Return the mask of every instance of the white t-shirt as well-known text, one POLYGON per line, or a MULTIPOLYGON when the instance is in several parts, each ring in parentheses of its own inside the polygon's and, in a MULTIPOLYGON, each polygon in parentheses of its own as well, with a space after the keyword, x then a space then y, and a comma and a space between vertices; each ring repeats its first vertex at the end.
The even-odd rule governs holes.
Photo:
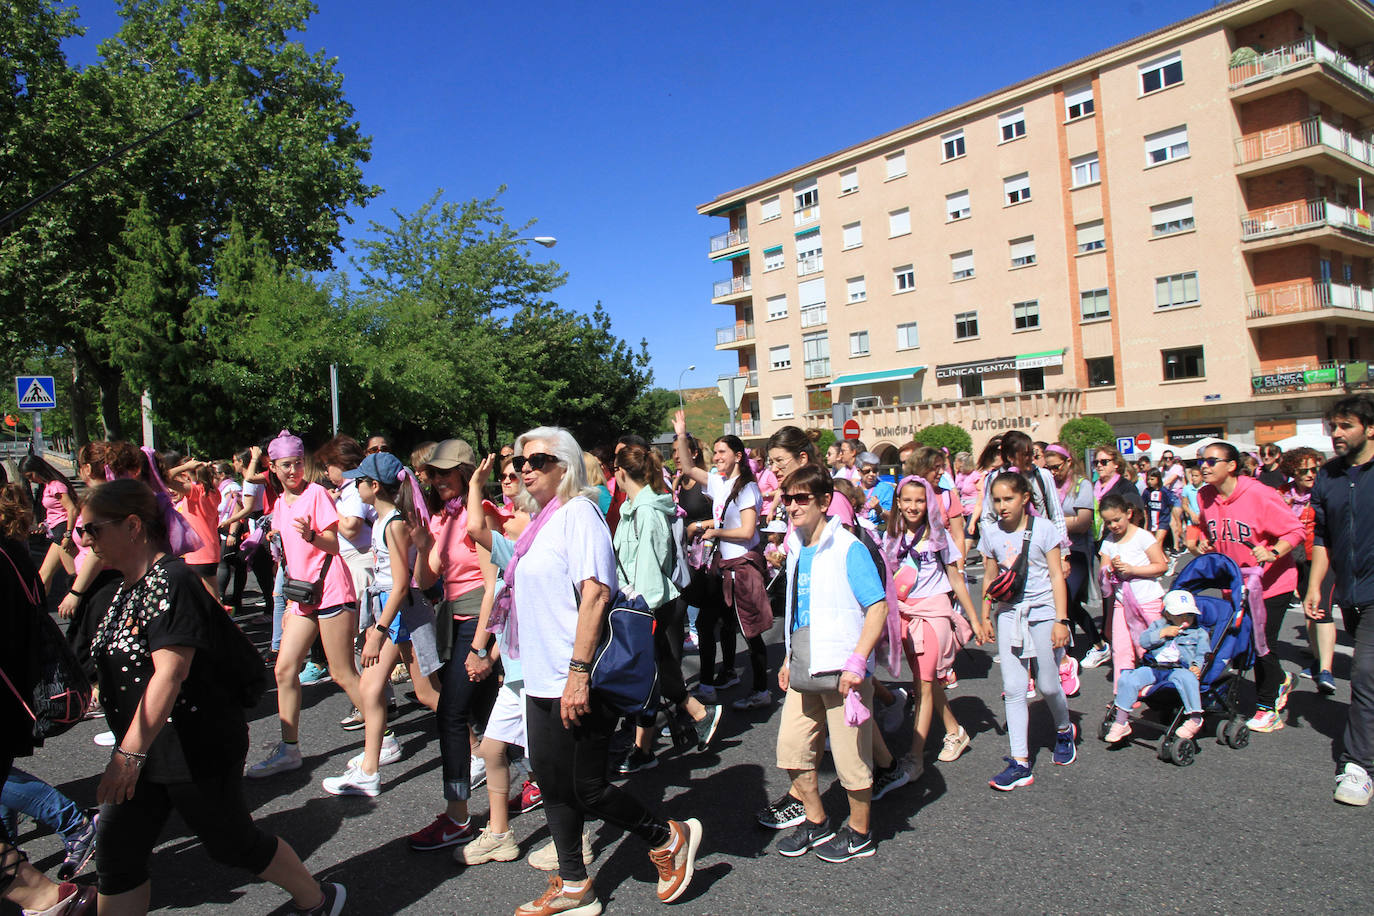
POLYGON ((540 698, 560 698, 565 688, 569 661, 572 657, 580 597, 578 586, 590 578, 609 586, 613 595, 618 586, 616 563, 610 532, 595 503, 579 496, 558 509, 539 532, 527 553, 521 558, 515 572, 515 593, 520 658, 528 694, 540 698))
MULTIPOLYGON (((1032 533, 1030 541, 1025 584, 1022 596, 1015 606, 1019 610, 1029 609, 1027 620, 1034 622, 1055 618, 1056 612, 1052 583, 1048 563, 1048 552, 1059 546, 1059 538, 1054 526, 1049 520, 1033 516, 1028 519, 1032 533)), ((996 523, 984 522, 980 527, 980 550, 985 557, 991 557, 1000 569, 1010 568, 1023 548, 1025 530, 1006 532, 996 523)), ((996 611, 1000 613, 1012 606, 999 604, 996 611)), ((999 574, 987 569, 986 576, 994 577, 999 574)))
MULTIPOLYGON (((1120 556, 1128 566, 1146 566, 1150 561, 1146 551, 1156 543, 1155 535, 1137 527, 1134 534, 1118 545, 1113 536, 1109 533, 1101 545, 1101 555, 1105 558, 1120 556)), ((1138 578, 1127 580, 1137 601, 1142 603, 1162 600, 1165 591, 1156 579, 1138 578)))
POLYGON ((265 485, 246 481, 242 485, 242 496, 249 508, 250 513, 261 513, 263 510, 263 498, 262 493, 265 485))
POLYGON ((735 498, 725 505, 733 486, 733 480, 725 480, 717 471, 712 470, 708 480, 707 491, 713 503, 713 516, 717 526, 723 529, 739 528, 742 524, 741 509, 753 508, 756 513, 756 531, 753 539, 748 543, 719 539, 719 554, 722 559, 736 559, 743 556, 758 543, 757 524, 761 515, 761 494, 755 482, 746 483, 735 498))
POLYGON ((356 480, 345 480, 336 502, 336 510, 339 516, 346 516, 363 519, 364 523, 356 537, 351 540, 339 535, 342 546, 360 553, 366 553, 371 549, 373 541, 372 527, 377 522, 378 518, 375 508, 365 503, 358 494, 356 480))

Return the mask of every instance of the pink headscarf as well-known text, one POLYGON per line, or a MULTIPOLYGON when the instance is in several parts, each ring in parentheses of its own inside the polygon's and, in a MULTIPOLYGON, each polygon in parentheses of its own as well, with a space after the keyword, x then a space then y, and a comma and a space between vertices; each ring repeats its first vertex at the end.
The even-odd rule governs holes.
POLYGON ((291 457, 304 457, 304 446, 302 440, 284 428, 269 444, 268 449, 269 460, 276 460, 291 457))
POLYGON ((902 491, 908 485, 922 485, 926 495, 926 521, 922 530, 906 533, 896 538, 889 533, 884 536, 882 548, 889 570, 894 571, 901 562, 915 547, 923 537, 928 538, 931 550, 937 553, 944 550, 947 543, 943 515, 943 509, 939 495, 927 479, 918 475, 908 475, 900 480, 894 493, 894 505, 896 505, 902 491))

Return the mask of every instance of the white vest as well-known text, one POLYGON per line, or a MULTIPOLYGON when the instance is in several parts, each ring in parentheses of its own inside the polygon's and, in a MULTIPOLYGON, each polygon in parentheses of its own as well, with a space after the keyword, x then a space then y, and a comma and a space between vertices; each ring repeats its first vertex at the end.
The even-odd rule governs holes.
MULTIPOLYGON (((809 592, 811 655, 811 674, 841 670, 858 643, 867 613, 853 593, 848 580, 847 557, 851 546, 860 542, 833 516, 827 522, 811 561, 809 592)), ((792 584, 797 574, 798 560, 803 544, 795 529, 787 538, 788 564, 788 582, 784 630, 787 655, 790 659, 792 624, 794 613, 792 584)))

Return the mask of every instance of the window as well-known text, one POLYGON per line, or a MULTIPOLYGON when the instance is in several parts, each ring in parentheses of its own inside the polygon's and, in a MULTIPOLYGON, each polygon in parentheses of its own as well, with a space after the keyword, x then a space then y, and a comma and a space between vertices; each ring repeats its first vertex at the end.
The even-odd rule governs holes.
POLYGON ((943 155, 943 161, 949 161, 964 156, 966 151, 964 132, 960 129, 941 136, 943 155))
POLYGON ((798 294, 799 308, 803 310, 825 307, 826 302, 824 282, 823 278, 812 279, 798 283, 798 294))
POLYGON ((1065 90, 1065 106, 1066 120, 1072 120, 1090 115, 1096 110, 1091 82, 1065 90))
POLYGON ((1151 216, 1152 236, 1157 237, 1195 229, 1193 202, 1192 197, 1151 207, 1151 216))
POLYGON ((846 250, 862 246, 862 233, 860 221, 843 226, 843 249, 846 250))
POLYGON ((1116 383, 1115 377, 1114 362, 1113 357, 1090 358, 1085 360, 1087 369, 1089 387, 1114 387, 1116 383))
POLYGON ((783 268, 785 265, 785 254, 781 245, 764 250, 763 271, 766 272, 783 268))
POLYGON ((901 209, 889 212, 889 237, 895 237, 911 233, 911 228, 909 208, 903 208, 901 209))
POLYGON ((1036 263, 1036 252, 1034 235, 1018 239, 1014 239, 1009 242, 1011 268, 1030 266, 1036 263))
POLYGON ((799 225, 819 219, 819 199, 817 183, 815 178, 794 186, 793 190, 794 202, 794 224, 799 225))
POLYGON ((998 116, 1001 142, 1007 142, 1025 136, 1026 129, 1024 109, 1019 108, 998 116))
POLYGON ((797 256, 797 276, 803 276, 821 271, 823 267, 823 256, 820 231, 818 229, 806 233, 796 238, 797 256))
POLYGON ((1100 182, 1099 159, 1096 151, 1071 160, 1072 176, 1072 187, 1080 187, 1100 182))
POLYGON ((1038 299, 1013 303, 1014 331, 1037 329, 1040 327, 1040 317, 1038 299))
POLYGON ((859 276, 846 279, 846 298, 849 303, 854 303, 866 301, 866 285, 864 276, 859 276))
POLYGON ((1146 167, 1152 166, 1189 156, 1189 148, 1187 126, 1183 125, 1169 130, 1156 133, 1145 137, 1146 167))
POLYGON ((982 396, 983 392, 982 376, 976 375, 969 375, 961 376, 959 380, 960 396, 966 398, 982 396))
POLYGON ((775 195, 762 201, 761 204, 760 223, 765 222, 781 217, 781 209, 779 197, 775 195))
POLYGON ((1204 350, 1202 346, 1161 351, 1163 367, 1163 377, 1165 381, 1181 379, 1200 378, 1205 377, 1204 350))
POLYGON ((859 191, 857 168, 851 168, 840 173, 840 191, 841 195, 850 194, 859 191))
POLYGON ((905 150, 886 156, 886 179, 890 180, 907 174, 905 150))
POLYGON ((913 290, 915 288, 914 275, 914 269, 913 265, 905 265, 894 269, 893 273, 894 277, 894 293, 901 293, 913 290))
POLYGON ((809 379, 818 378, 830 375, 830 366, 828 336, 824 331, 803 336, 804 358, 804 378, 809 379))
POLYGON ((969 217, 971 213, 969 190, 962 190, 946 196, 947 208, 947 221, 953 221, 969 217))
POLYGON ((789 344, 780 346, 769 348, 769 365, 770 371, 787 369, 791 367, 790 348, 789 344))
POLYGON ((1141 65, 1139 69, 1142 95, 1178 84, 1183 81, 1183 71, 1180 52, 1175 52, 1167 56, 1141 65))
POLYGON ((1080 291, 1080 302, 1082 321, 1088 321, 1110 317, 1110 297, 1108 288, 1080 291))
POLYGON ((1045 391, 1044 367, 1039 367, 1018 370, 1021 392, 1045 391))
POLYGON ((1198 277, 1196 271, 1192 271, 1156 278, 1156 309, 1195 305, 1199 303, 1198 277))
POLYGON ((958 313, 954 316, 955 324, 955 340, 963 340, 978 337, 978 320, 976 311, 958 313))
POLYGON ((958 252, 951 255, 952 280, 958 280, 967 279, 975 276, 973 250, 958 252))
POLYGON ((910 322, 897 324, 897 350, 913 349, 919 347, 918 322, 910 322))
POLYGON ((1021 173, 1004 179, 1004 193, 1007 205, 1012 205, 1029 200, 1031 196, 1028 173, 1021 173))
POLYGON ((793 396, 789 395, 775 396, 772 399, 772 419, 790 419, 794 417, 793 396))
POLYGON ((1077 246, 1078 253, 1086 253, 1105 249, 1105 232, 1103 220, 1095 220, 1076 226, 1077 246))
POLYGON ((869 332, 865 330, 850 333, 849 337, 851 357, 861 357, 869 355, 870 351, 869 342, 869 332))
POLYGON ((787 298, 785 294, 780 295, 767 298, 766 302, 767 308, 767 320, 771 321, 786 318, 788 314, 787 298))

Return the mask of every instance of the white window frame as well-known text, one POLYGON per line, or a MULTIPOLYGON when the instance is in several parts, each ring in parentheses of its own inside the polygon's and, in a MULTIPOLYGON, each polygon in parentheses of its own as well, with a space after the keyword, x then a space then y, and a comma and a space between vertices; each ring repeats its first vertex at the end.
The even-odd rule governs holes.
POLYGON ((894 295, 912 291, 916 288, 914 276, 914 264, 907 264, 893 269, 894 295))
POLYGON ((776 219, 780 219, 782 215, 780 199, 780 195, 773 195, 772 197, 762 200, 760 204, 760 223, 768 222, 776 219))
POLYGON ((1035 238, 1033 235, 1030 236, 1009 240, 1009 249, 1010 269, 1017 269, 1034 265, 1037 261, 1035 238))
POLYGON ((885 157, 885 180, 892 180, 898 178, 903 177, 907 174, 906 157, 906 150, 900 150, 885 157))
POLYGON ((1110 294, 1109 288, 1104 287, 1080 291, 1080 321, 1087 322, 1109 319, 1111 315, 1110 294), (1084 307, 1089 300, 1094 304, 1093 314, 1088 315, 1084 307), (1105 311, 1101 310, 1098 306, 1105 303, 1105 311))
POLYGON ((915 349, 919 348, 919 333, 918 322, 913 321, 897 324, 897 350, 915 349))
POLYGON ((795 417, 793 394, 774 395, 771 400, 772 419, 776 420, 791 419, 795 417))
POLYGON ((1026 134, 1026 125, 1024 107, 998 115, 999 137, 999 144, 1010 142, 1023 138, 1026 134))
POLYGON ((787 260, 782 246, 777 246, 775 249, 767 250, 763 253, 763 272, 767 272, 784 268, 787 260))
POLYGON ((1181 51, 1175 51, 1167 55, 1139 65, 1138 69, 1140 93, 1141 96, 1153 94, 1183 82, 1183 75, 1181 51), (1147 74, 1159 73, 1159 85, 1153 88, 1146 88, 1147 74), (1177 78, 1172 81, 1168 81, 1169 69, 1177 63, 1177 78))
POLYGON ((1145 167, 1149 168, 1166 164, 1173 161, 1186 158, 1190 155, 1187 124, 1179 126, 1145 136, 1144 140, 1145 160, 1145 167))
POLYGON ((820 208, 818 183, 816 179, 809 179, 794 186, 792 192, 794 203, 794 225, 799 226, 819 219, 820 208))
POLYGON ((849 354, 851 358, 859 358, 869 356, 871 352, 869 334, 867 330, 851 331, 849 335, 850 350, 849 354))
POLYGON ((1065 113, 1065 121, 1071 121, 1090 116, 1095 112, 1095 102, 1092 83, 1088 82, 1066 90, 1064 95, 1065 113))
POLYGON ((972 279, 975 275, 974 252, 972 249, 950 254, 951 275, 953 281, 972 279))
POLYGON ((766 321, 773 321, 787 318, 789 313, 786 293, 766 298, 766 321), (780 310, 774 307, 780 304, 780 310))
POLYGON ((862 302, 867 300, 865 276, 850 277, 846 281, 846 301, 850 304, 862 302))
POLYGON ((794 243, 796 247, 797 276, 805 276, 823 271, 823 248, 820 230, 814 230, 795 237, 794 243), (810 245, 814 240, 815 246, 810 245))
POLYGON ((889 222, 889 239, 911 234, 910 208, 905 207, 888 212, 889 222))
POLYGON ((848 250, 863 246, 861 222, 856 220, 855 222, 842 226, 842 250, 848 250))
POLYGON ((1190 197, 1153 206, 1150 208, 1152 238, 1158 238, 1180 233, 1194 231, 1195 226, 1194 199, 1190 197))
POLYGON ((843 196, 850 194, 855 193, 859 190, 859 182, 857 172, 857 168, 855 167, 840 172, 840 195, 843 196))
POLYGON ((1104 250, 1106 246, 1105 239, 1105 222, 1100 219, 1086 222, 1075 226, 1077 253, 1084 254, 1104 250))
POLYGON ((976 339, 980 337, 980 329, 977 309, 954 314, 955 341, 959 341, 976 339), (972 333, 960 334, 960 325, 967 325, 970 321, 972 325, 972 333))
POLYGON ((792 365, 790 351, 790 345, 786 344, 769 348, 769 371, 778 371, 790 369, 792 365))
POLYGON ((969 189, 965 189, 946 195, 946 221, 951 222, 969 218, 971 214, 971 201, 969 189))
POLYGON ((948 162, 966 156, 966 141, 963 128, 941 135, 942 162, 948 162))
POLYGON ((1200 284, 1197 270, 1192 270, 1155 278, 1155 311, 1168 311, 1200 305, 1200 284), (1169 301, 1161 303, 1161 291, 1169 301))
POLYGON ((1031 192, 1028 172, 1023 172, 1004 178, 1004 206, 1011 206, 1026 202, 1031 199, 1031 192))
POLYGON ((1097 151, 1070 159, 1072 187, 1078 188, 1100 183, 1100 159, 1097 151))
POLYGON ((1041 328, 1039 303, 1036 299, 1012 303, 1013 321, 1013 331, 1024 331, 1037 330, 1041 328))

